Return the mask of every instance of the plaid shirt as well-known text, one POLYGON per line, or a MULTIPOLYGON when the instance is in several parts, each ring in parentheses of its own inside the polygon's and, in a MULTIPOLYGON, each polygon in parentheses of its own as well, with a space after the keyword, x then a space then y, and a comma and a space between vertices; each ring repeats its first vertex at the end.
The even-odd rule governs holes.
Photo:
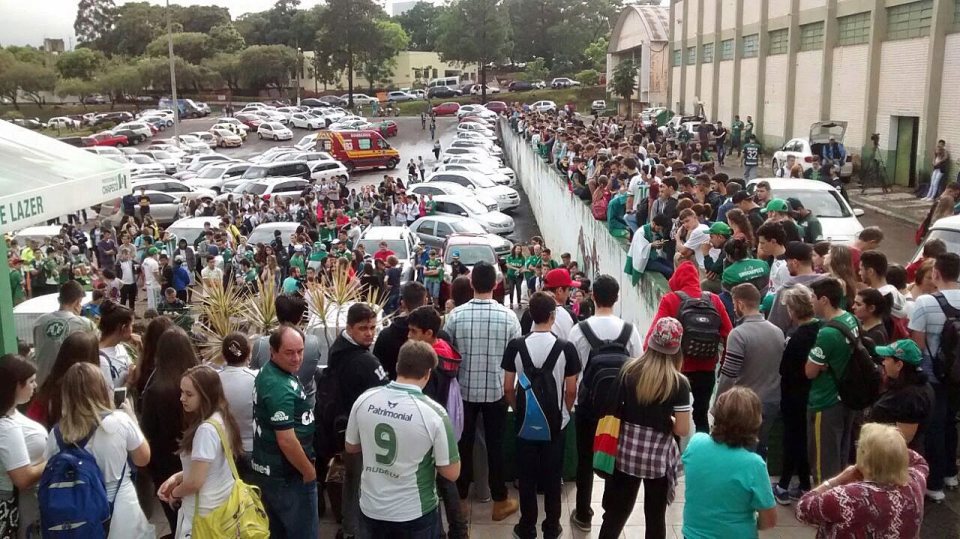
POLYGON ((667 477, 668 485, 667 504, 672 503, 675 497, 675 486, 682 466, 680 451, 671 433, 660 432, 650 428, 623 421, 620 433, 616 462, 616 468, 625 474, 640 478, 653 478, 667 477))
POLYGON ((460 352, 463 358, 458 377, 462 392, 463 400, 469 402, 495 402, 503 397, 503 373, 500 367, 503 354, 509 341, 522 335, 519 321, 515 313, 503 305, 493 300, 474 299, 469 302, 453 310, 447 317, 444 329, 449 335, 455 348, 460 352))

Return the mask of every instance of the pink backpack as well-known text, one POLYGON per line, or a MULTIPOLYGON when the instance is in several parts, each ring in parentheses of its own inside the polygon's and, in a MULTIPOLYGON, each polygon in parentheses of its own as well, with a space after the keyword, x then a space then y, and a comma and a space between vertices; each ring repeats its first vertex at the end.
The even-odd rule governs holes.
POLYGON ((607 220, 607 211, 611 196, 610 190, 605 190, 603 196, 597 199, 592 202, 592 211, 593 215, 596 220, 605 221, 607 220))

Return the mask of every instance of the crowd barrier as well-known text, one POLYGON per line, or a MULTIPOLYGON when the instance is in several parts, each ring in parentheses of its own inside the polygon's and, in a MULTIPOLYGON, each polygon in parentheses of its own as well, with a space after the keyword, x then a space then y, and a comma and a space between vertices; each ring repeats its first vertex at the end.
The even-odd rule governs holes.
POLYGON ((666 281, 661 274, 649 272, 644 275, 637 285, 633 285, 631 276, 624 272, 629 245, 626 241, 613 237, 609 232, 605 222, 594 219, 590 207, 569 191, 566 181, 554 167, 538 156, 530 144, 512 131, 507 120, 501 120, 500 128, 505 156, 526 193, 545 242, 551 249, 555 258, 568 251, 591 281, 601 274, 608 274, 617 279, 621 288, 620 300, 615 307, 616 315, 636 325, 642 336, 649 327, 656 312, 660 299, 669 289, 666 281))

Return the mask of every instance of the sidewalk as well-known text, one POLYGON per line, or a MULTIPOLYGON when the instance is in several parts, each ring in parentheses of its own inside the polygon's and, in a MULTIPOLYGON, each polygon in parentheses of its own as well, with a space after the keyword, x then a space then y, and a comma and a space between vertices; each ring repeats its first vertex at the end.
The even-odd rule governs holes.
POLYGON ((931 206, 931 202, 923 201, 915 197, 912 189, 898 186, 894 186, 888 194, 883 194, 881 188, 870 188, 861 196, 859 187, 851 183, 847 190, 851 207, 871 210, 894 219, 899 220, 917 227, 925 218, 931 206))

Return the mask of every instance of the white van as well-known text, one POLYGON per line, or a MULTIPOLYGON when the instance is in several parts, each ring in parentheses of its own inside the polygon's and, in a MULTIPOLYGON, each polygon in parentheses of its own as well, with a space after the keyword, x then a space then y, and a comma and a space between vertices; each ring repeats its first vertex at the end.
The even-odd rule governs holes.
POLYGON ((428 85, 428 88, 444 86, 456 89, 459 88, 460 82, 460 78, 456 76, 450 77, 436 78, 431 80, 428 85))

